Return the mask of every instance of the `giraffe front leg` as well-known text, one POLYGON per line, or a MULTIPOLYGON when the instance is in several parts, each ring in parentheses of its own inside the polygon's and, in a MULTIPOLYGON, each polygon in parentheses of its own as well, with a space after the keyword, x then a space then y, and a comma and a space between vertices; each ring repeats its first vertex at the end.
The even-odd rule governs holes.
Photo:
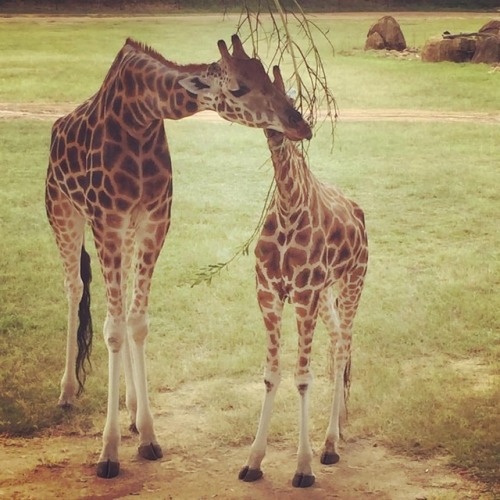
POLYGON ((132 363, 137 401, 137 409, 135 425, 139 435, 140 443, 138 448, 138 452, 141 457, 150 460, 156 460, 163 457, 162 449, 158 443, 154 429, 153 418, 149 403, 146 368, 145 361, 145 342, 148 332, 147 316, 130 313, 127 321, 129 340, 132 353, 132 363))
POLYGON ((311 388, 313 377, 310 365, 310 358, 313 338, 316 322, 318 298, 313 296, 312 303, 305 305, 296 305, 297 324, 299 337, 298 348, 298 359, 295 371, 295 383, 299 393, 300 413, 299 440, 297 459, 297 469, 292 481, 294 487, 304 488, 312 486, 315 481, 315 476, 312 469, 312 463, 313 453, 309 436, 309 392, 311 388))
POLYGON ((142 225, 137 231, 136 236, 137 257, 134 278, 134 286, 131 303, 127 319, 128 343, 131 353, 131 362, 137 407, 135 424, 139 435, 139 445, 138 452, 141 457, 150 460, 155 460, 162 458, 163 454, 155 433, 153 419, 149 401, 145 351, 148 332, 148 301, 154 268, 160 252, 166 234, 168 230, 168 223, 164 221, 156 222, 145 220, 142 225))
POLYGON ((315 481, 315 476, 312 469, 312 463, 313 453, 310 442, 308 425, 309 419, 309 393, 312 383, 313 378, 310 369, 308 373, 300 374, 295 377, 295 381, 300 397, 300 414, 299 443, 297 457, 297 469, 292 481, 293 486, 303 488, 309 487, 313 485, 315 481))
POLYGON ((241 470, 239 474, 239 479, 248 482, 253 482, 261 478, 263 474, 261 468, 261 464, 266 452, 267 444, 267 439, 275 396, 280 382, 280 358, 279 360, 281 317, 284 302, 276 296, 272 298, 271 303, 269 303, 270 294, 266 291, 258 291, 258 297, 267 331, 268 342, 266 367, 264 375, 264 380, 266 392, 262 408, 256 436, 252 445, 247 463, 241 470))
POLYGON ((97 466, 97 475, 102 478, 111 478, 115 477, 119 474, 120 466, 118 456, 118 450, 120 443, 121 437, 119 425, 119 393, 120 371, 120 353, 124 339, 125 333, 125 323, 123 319, 119 317, 113 317, 108 313, 104 328, 104 334, 108 351, 108 374, 109 378, 108 387, 108 401, 106 422, 103 434, 103 446, 97 466))
POLYGON ((280 375, 279 371, 270 372, 266 369, 264 377, 266 392, 262 407, 260 419, 256 436, 252 445, 247 463, 241 470, 239 474, 239 479, 249 483, 260 479, 263 475, 261 468, 261 464, 266 452, 267 444, 267 439, 275 396, 280 382, 280 375))

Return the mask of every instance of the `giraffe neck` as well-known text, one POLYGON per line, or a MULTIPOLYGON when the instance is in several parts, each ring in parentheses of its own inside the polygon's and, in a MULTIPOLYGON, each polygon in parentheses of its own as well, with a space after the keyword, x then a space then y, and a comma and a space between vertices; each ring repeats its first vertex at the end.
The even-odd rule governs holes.
POLYGON ((309 201, 309 192, 308 188, 314 180, 302 154, 293 143, 289 140, 281 133, 269 130, 265 131, 268 141, 268 145, 271 152, 271 156, 274 169, 274 176, 277 187, 277 193, 274 200, 280 212, 287 214, 293 212, 299 207, 305 206, 309 201))
POLYGON ((179 119, 189 116, 206 109, 215 109, 216 104, 212 102, 200 102, 196 95, 189 92, 182 87, 179 82, 184 79, 190 77, 194 78, 206 76, 211 70, 211 64, 178 65, 163 58, 160 54, 137 43, 129 40, 120 52, 111 67, 98 95, 100 101, 105 107, 107 111, 112 110, 115 115, 122 118, 125 124, 135 127, 146 126, 153 121, 163 119, 179 119))

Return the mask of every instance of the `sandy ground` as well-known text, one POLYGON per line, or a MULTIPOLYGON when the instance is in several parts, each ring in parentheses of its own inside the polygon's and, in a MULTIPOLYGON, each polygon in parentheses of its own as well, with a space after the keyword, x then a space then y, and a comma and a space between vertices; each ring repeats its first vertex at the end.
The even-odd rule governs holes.
POLYGON ((345 442, 341 451, 341 461, 333 466, 320 465, 317 448, 314 462, 316 484, 307 490, 294 489, 291 484, 296 462, 295 448, 270 444, 263 465, 264 477, 256 483, 245 483, 236 479, 240 468, 245 464, 249 447, 227 447, 211 441, 205 429, 204 415, 196 406, 192 396, 197 391, 196 384, 187 384, 175 392, 155 395, 155 423, 159 440, 163 447, 164 458, 155 462, 149 462, 138 457, 136 450, 136 437, 128 435, 123 414, 123 434, 121 452, 121 472, 117 478, 109 480, 96 478, 94 470, 101 444, 99 435, 55 434, 26 439, 0 438, 0 498, 13 499, 113 499, 137 496, 142 499, 336 499, 349 500, 370 499, 374 500, 493 499, 481 485, 471 480, 463 471, 453 470, 447 465, 446 457, 418 460, 398 455, 383 446, 374 439, 358 439, 345 442))

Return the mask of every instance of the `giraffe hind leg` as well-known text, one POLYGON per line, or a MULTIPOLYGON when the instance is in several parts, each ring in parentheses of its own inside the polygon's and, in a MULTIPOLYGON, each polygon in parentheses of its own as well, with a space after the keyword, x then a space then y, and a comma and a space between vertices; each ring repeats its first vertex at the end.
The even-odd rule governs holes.
POLYGON ((326 435, 324 448, 320 460, 323 465, 331 465, 337 463, 340 459, 338 448, 341 435, 341 423, 344 419, 346 410, 344 396, 345 372, 347 365, 343 360, 339 358, 339 347, 342 341, 342 335, 337 305, 332 288, 324 291, 321 297, 320 304, 320 315, 325 325, 330 336, 330 343, 329 370, 331 379, 333 383, 333 392, 330 419, 326 435))
MULTIPOLYGON (((129 416, 129 431, 134 434, 139 434, 136 423, 137 415, 137 397, 136 386, 133 373, 134 371, 129 335, 125 335, 121 353, 124 370, 126 391, 126 396, 125 400, 127 409, 129 416)), ((135 230, 130 226, 126 232, 123 244, 122 271, 123 280, 122 283, 122 296, 127 297, 128 278, 132 265, 134 253, 135 230)))
POLYGON ((350 383, 352 327, 359 303, 363 287, 366 268, 366 262, 360 262, 339 284, 339 291, 336 301, 333 297, 333 292, 331 288, 322 295, 321 316, 331 336, 331 361, 333 368, 333 397, 329 425, 326 433, 324 449, 321 459, 322 463, 328 465, 336 463, 340 458, 338 452, 338 445, 342 435, 342 429, 347 418, 347 400, 349 395, 350 383))
POLYGON ((69 201, 60 196, 50 197, 47 192, 46 204, 48 219, 53 230, 64 270, 64 282, 68 305, 66 354, 64 374, 61 380, 61 390, 58 405, 66 409, 72 407, 76 396, 82 392, 85 375, 85 363, 89 360, 92 338, 92 331, 90 311, 90 293, 89 286, 91 278, 90 267, 90 260, 83 246, 84 238, 85 219, 73 208, 69 201))

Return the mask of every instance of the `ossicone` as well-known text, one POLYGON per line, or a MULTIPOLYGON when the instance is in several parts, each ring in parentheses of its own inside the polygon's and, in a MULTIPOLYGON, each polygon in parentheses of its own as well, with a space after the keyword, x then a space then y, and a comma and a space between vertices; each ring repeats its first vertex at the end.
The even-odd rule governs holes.
POLYGON ((224 60, 228 60, 230 57, 226 44, 224 40, 219 40, 217 44, 221 55, 224 60))
POLYGON ((239 58, 242 59, 249 59, 249 57, 245 52, 241 41, 237 34, 233 34, 231 38, 232 43, 233 47, 233 57, 239 58))
POLYGON ((280 69, 278 65, 274 65, 273 68, 274 83, 275 87, 283 93, 285 93, 285 88, 283 80, 280 69))
POLYGON ((238 35, 234 34, 231 38, 233 48, 233 52, 232 56, 230 54, 227 48, 227 46, 224 40, 218 40, 218 47, 221 55, 224 60, 228 60, 232 57, 241 59, 251 59, 245 52, 241 41, 238 35))

